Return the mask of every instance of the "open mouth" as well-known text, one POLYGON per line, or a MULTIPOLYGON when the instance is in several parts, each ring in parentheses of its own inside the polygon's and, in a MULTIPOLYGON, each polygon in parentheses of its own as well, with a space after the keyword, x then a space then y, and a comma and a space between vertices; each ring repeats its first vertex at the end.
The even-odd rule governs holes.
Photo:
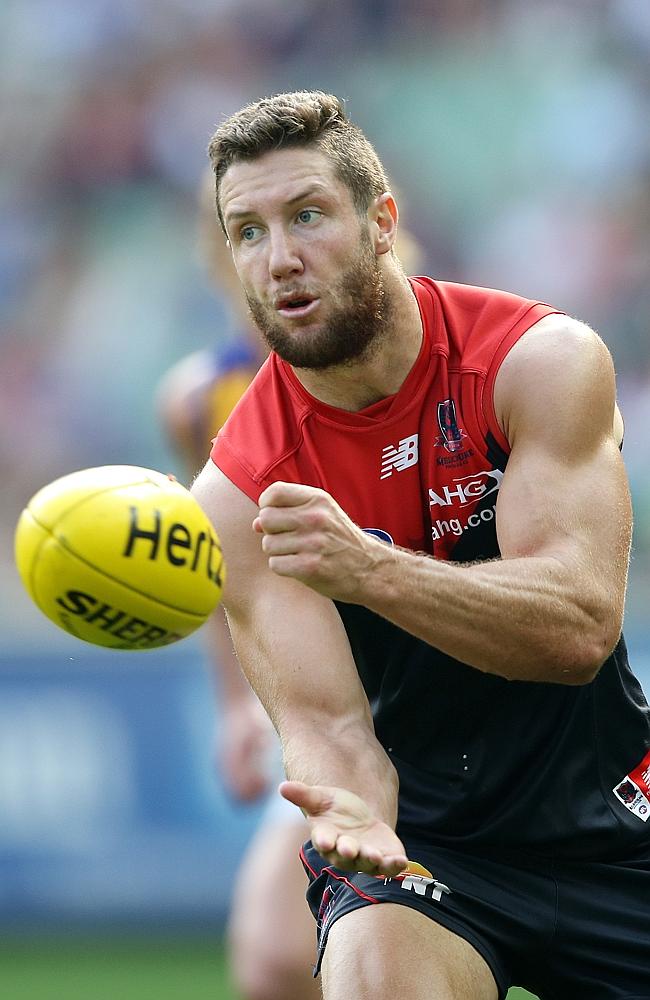
POLYGON ((307 315, 313 311, 317 306, 320 300, 317 298, 303 297, 298 296, 294 297, 281 299, 276 306, 278 312, 283 316, 300 317, 307 315))

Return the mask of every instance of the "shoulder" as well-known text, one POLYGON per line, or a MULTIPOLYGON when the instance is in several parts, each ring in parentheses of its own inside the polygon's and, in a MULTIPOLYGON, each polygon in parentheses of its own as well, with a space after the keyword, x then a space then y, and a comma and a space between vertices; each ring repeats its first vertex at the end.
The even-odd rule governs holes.
POLYGON ((512 347, 503 361, 497 381, 500 391, 515 389, 520 379, 540 381, 542 377, 555 385, 574 380, 597 383, 608 382, 614 378, 613 360, 607 346, 599 335, 585 323, 563 314, 553 314, 545 317, 529 328, 512 347))
POLYGON ((303 425, 310 411, 308 406, 293 390, 284 377, 282 369, 275 355, 271 355, 263 365, 253 381, 217 435, 212 452, 213 461, 249 495, 258 496, 270 478, 283 478, 277 470, 291 461, 302 441, 303 425))
MULTIPOLYGON (((501 314, 507 317, 522 314, 534 306, 543 304, 510 291, 484 286, 448 281, 440 281, 429 278, 412 279, 422 288, 426 288, 440 303, 445 311, 452 313, 457 312, 465 317, 469 323, 485 314, 492 316, 501 314)), ((553 307, 546 305, 548 311, 553 307)))
POLYGON ((528 329, 511 347, 500 366, 494 385, 494 403, 496 416, 509 442, 513 444, 517 429, 537 427, 542 434, 545 428, 557 433, 559 423, 571 420, 574 426, 595 427, 601 425, 610 431, 615 424, 616 396, 614 364, 610 352, 601 337, 585 323, 562 314, 553 314, 545 317, 528 329))
POLYGON ((554 306, 499 289, 423 278, 413 279, 413 286, 423 314, 430 317, 434 340, 441 340, 452 364, 487 373, 500 363, 511 347, 524 332, 545 317, 558 311, 554 306))

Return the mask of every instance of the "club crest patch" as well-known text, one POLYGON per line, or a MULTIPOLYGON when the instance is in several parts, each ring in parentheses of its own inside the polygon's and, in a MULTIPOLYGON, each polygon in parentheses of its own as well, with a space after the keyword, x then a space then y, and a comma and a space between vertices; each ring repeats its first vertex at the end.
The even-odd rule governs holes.
POLYGON ((613 793, 626 808, 645 823, 650 816, 650 750, 640 763, 613 788, 613 793))
POLYGON ((436 439, 436 446, 443 446, 448 452, 453 453, 457 452, 463 448, 463 441, 466 436, 465 432, 458 424, 455 403, 453 399, 449 398, 438 403, 437 408, 437 418, 441 436, 436 439))

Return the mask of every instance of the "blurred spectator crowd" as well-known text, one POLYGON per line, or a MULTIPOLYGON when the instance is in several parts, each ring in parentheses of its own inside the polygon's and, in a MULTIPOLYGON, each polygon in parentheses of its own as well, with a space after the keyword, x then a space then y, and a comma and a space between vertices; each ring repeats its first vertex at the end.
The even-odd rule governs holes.
POLYGON ((628 431, 626 449, 637 514, 634 574, 650 590, 650 274, 650 5, 636 0, 274 0, 5 0, 0 7, 0 64, 3 165, 0 175, 0 304, 2 313, 0 383, 0 461, 3 465, 0 531, 3 564, 9 565, 14 523, 26 499, 46 481, 79 467, 117 462, 174 469, 157 425, 153 401, 155 385, 168 365, 186 352, 229 334, 228 311, 209 291, 195 250, 196 191, 210 134, 223 117, 250 99, 287 89, 318 88, 337 92, 379 149, 401 197, 404 218, 424 249, 423 271, 441 278, 502 287, 555 304, 598 328, 615 356, 628 431))

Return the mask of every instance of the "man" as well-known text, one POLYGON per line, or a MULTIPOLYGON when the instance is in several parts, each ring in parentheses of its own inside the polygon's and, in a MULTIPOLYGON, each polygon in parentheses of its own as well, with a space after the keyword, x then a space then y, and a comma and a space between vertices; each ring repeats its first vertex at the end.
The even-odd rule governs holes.
POLYGON ((650 736, 649 709, 628 666, 621 631, 631 522, 611 357, 597 334, 552 307, 502 292, 405 276, 393 254, 398 211, 376 153, 333 96, 301 92, 269 98, 243 109, 217 129, 210 146, 220 216, 252 314, 273 352, 218 437, 193 490, 221 533, 229 574, 225 604, 239 659, 280 734, 288 778, 280 792, 304 810, 312 836, 303 853, 318 930, 325 1000, 396 997, 493 1000, 517 982, 545 997, 650 998, 648 781, 650 736))

